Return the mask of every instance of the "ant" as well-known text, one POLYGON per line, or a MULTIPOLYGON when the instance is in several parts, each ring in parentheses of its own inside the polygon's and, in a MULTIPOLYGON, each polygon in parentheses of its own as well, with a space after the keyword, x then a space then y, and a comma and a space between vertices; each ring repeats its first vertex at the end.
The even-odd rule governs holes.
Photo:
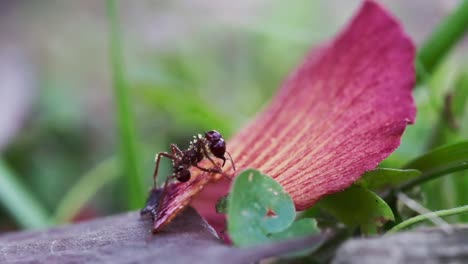
POLYGON ((225 165, 226 159, 225 154, 227 154, 234 170, 236 170, 235 165, 229 152, 226 151, 226 144, 222 135, 218 131, 212 130, 207 132, 203 136, 199 134, 191 141, 189 147, 185 150, 181 150, 175 144, 171 144, 171 153, 163 152, 158 153, 155 160, 156 164, 153 176, 153 188, 151 191, 145 207, 141 210, 141 214, 144 215, 150 213, 154 219, 155 219, 160 208, 162 199, 166 191, 168 185, 169 179, 174 178, 180 182, 186 182, 190 180, 191 176, 190 168, 195 167, 204 172, 224 174, 221 168, 225 165), (165 157, 172 160, 173 172, 166 180, 162 191, 157 188, 157 179, 161 157, 165 157), (199 166, 198 163, 204 159, 205 157, 213 164, 214 168, 204 168, 199 166), (221 167, 214 162, 213 157, 223 160, 221 167))

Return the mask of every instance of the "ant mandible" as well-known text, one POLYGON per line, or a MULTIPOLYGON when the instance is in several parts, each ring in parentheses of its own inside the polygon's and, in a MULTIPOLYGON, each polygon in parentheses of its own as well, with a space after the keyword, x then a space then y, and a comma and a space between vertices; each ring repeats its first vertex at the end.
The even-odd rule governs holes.
POLYGON ((204 137, 200 134, 194 137, 187 150, 180 150, 175 144, 171 144, 171 154, 164 152, 158 153, 156 157, 156 164, 153 176, 154 186, 155 190, 157 186, 157 178, 161 157, 165 157, 172 160, 173 168, 173 174, 166 178, 166 182, 164 188, 166 188, 169 178, 174 178, 181 182, 185 182, 189 181, 191 177, 190 168, 195 167, 202 171, 210 173, 223 173, 222 168, 226 161, 225 153, 227 154, 234 170, 236 170, 231 155, 226 150, 226 144, 220 132, 213 130, 204 133, 204 137), (206 158, 215 166, 212 168, 203 168, 197 164, 205 158, 206 158), (212 156, 224 160, 220 168, 214 161, 212 156))

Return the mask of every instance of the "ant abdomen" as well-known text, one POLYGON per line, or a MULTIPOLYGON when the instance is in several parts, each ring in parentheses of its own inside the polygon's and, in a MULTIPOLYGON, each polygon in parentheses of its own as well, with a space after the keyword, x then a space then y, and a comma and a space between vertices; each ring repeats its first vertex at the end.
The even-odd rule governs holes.
POLYGON ((182 182, 186 182, 191 179, 191 174, 189 170, 189 169, 182 167, 184 166, 179 166, 175 171, 175 176, 178 181, 182 182))
POLYGON ((181 182, 186 182, 190 180, 191 176, 191 174, 189 170, 185 170, 185 171, 178 175, 177 180, 179 180, 181 182))

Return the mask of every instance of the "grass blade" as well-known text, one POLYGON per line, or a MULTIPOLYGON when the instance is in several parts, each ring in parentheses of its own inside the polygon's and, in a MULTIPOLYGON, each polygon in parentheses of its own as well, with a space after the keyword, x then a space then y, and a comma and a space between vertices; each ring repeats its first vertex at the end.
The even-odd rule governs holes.
POLYGON ((464 35, 468 27, 468 0, 464 0, 460 4, 454 11, 453 13, 446 17, 438 27, 424 43, 420 49, 417 56, 427 73, 432 73, 443 58, 451 49, 464 35))
POLYGON ((109 158, 99 164, 79 179, 67 193, 58 206, 54 215, 55 222, 60 223, 65 223, 71 220, 72 217, 76 215, 85 204, 105 185, 118 178, 119 174, 118 158, 109 158))
POLYGON ((468 205, 464 206, 433 212, 421 215, 416 216, 404 221, 399 224, 395 226, 386 233, 388 234, 395 233, 410 226, 430 219, 436 217, 441 217, 455 215, 460 214, 464 214, 468 213, 468 205))
POLYGON ((435 149, 412 161, 404 166, 405 169, 416 169, 422 172, 421 176, 403 185, 400 189, 403 190, 407 190, 418 185, 446 174, 462 170, 468 169, 468 141, 464 141, 457 143, 443 146, 435 149))
POLYGON ((51 224, 46 210, 23 184, 22 184, 8 167, 3 160, 0 160, 0 202, 7 211, 12 215, 20 226, 24 228, 40 228, 48 226, 51 224))
POLYGON ((119 10, 116 1, 112 0, 107 0, 106 2, 108 19, 110 28, 110 52, 112 67, 112 75, 115 101, 116 105, 118 126, 120 141, 120 156, 128 186, 129 209, 135 209, 143 206, 145 192, 143 190, 142 176, 139 164, 139 153, 136 135, 137 136, 134 118, 131 109, 128 86, 125 76, 124 64, 122 56, 121 40, 119 24, 119 10))

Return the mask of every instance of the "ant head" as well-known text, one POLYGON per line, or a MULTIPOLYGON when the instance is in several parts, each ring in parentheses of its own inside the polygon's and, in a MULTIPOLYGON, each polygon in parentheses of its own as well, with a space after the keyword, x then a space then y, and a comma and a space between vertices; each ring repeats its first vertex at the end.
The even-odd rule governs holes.
POLYGON ((213 143, 219 142, 218 141, 223 139, 222 134, 215 130, 210 130, 212 131, 205 132, 205 138, 208 142, 213 143))
POLYGON ((183 166, 180 166, 176 168, 175 172, 175 176, 178 181, 182 182, 186 182, 191 179, 191 174, 188 168, 187 168, 183 166))
POLYGON ((224 166, 225 159, 224 154, 225 156, 226 148, 226 144, 222 136, 219 132, 213 130, 205 133, 205 138, 208 142, 208 145, 210 150, 214 156, 224 161, 223 164, 224 166))

